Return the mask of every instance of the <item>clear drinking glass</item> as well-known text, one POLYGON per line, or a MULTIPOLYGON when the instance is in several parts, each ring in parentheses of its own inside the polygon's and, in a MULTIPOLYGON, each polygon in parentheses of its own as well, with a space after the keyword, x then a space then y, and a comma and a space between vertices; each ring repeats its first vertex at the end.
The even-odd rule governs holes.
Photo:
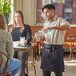
POLYGON ((53 30, 49 30, 48 29, 47 34, 51 35, 52 31, 53 30))
POLYGON ((25 46, 25 37, 20 37, 20 40, 21 46, 25 46))
POLYGON ((40 34, 41 33, 37 32, 35 34, 36 41, 40 41, 40 34))

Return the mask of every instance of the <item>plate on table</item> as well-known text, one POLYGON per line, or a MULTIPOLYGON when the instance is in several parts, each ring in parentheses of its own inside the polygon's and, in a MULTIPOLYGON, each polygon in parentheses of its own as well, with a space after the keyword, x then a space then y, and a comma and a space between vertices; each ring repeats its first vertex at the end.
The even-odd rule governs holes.
POLYGON ((16 47, 21 45, 20 41, 14 41, 13 43, 13 47, 16 47))

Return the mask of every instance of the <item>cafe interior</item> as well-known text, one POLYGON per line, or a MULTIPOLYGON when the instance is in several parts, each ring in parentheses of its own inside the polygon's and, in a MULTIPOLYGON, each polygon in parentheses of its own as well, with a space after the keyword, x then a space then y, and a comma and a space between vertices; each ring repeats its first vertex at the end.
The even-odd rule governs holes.
MULTIPOLYGON (((11 7, 10 11, 12 11, 8 14, 10 15, 5 18, 8 28, 11 24, 12 26, 13 20, 13 16, 15 11, 18 10, 22 11, 24 18, 24 24, 28 24, 30 26, 32 34, 32 38, 30 42, 31 43, 31 47, 23 47, 21 48, 20 46, 20 48, 16 46, 20 45, 20 41, 18 42, 13 42, 14 47, 14 51, 20 51, 22 50, 26 52, 26 51, 31 50, 33 50, 30 53, 29 57, 28 55, 28 59, 27 68, 26 66, 25 71, 29 74, 25 76, 43 76, 43 74, 41 68, 40 69, 41 63, 42 54, 44 43, 44 41, 39 39, 38 40, 39 36, 38 34, 37 40, 36 38, 35 40, 35 36, 39 31, 41 34, 43 26, 43 25, 45 21, 44 15, 42 11, 42 7, 47 4, 54 4, 56 8, 55 13, 58 17, 62 17, 63 18, 67 21, 69 22, 70 26, 71 29, 67 31, 64 31, 64 42, 62 46, 63 46, 64 54, 64 58, 65 72, 63 72, 63 76, 76 76, 76 0, 10 0, 11 2, 11 6, 10 9, 11 7)), ((55 76, 53 72, 52 71, 52 75, 50 76, 55 76)), ((19 76, 19 72, 15 75, 18 76, 19 76)), ((8 0, 6 0, 8 1, 10 1, 8 0)), ((3 0, 0 0, 1 1, 3 0)))

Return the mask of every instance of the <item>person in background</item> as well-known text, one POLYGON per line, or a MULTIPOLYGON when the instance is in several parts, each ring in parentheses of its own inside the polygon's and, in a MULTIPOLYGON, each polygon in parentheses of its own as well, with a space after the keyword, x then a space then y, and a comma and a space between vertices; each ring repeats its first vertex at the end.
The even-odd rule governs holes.
MULTIPOLYGON (((12 76, 15 76, 18 71, 19 73, 20 66, 21 68, 21 63, 18 59, 14 58, 13 57, 14 54, 13 43, 11 35, 7 30, 7 28, 4 17, 0 12, 0 51, 1 51, 7 54, 9 58, 9 60, 7 68, 7 72, 13 71, 13 72, 12 76)), ((4 72, 4 68, 6 63, 7 57, 6 59, 3 55, 3 58, 2 65, 0 69, 0 73, 3 73, 4 72)))
POLYGON ((62 72, 64 72, 64 62, 63 58, 64 54, 63 56, 64 52, 63 54, 62 44, 64 43, 64 31, 66 31, 70 29, 69 23, 64 19, 56 16, 55 13, 55 6, 52 4, 48 4, 44 6, 43 5, 42 12, 43 12, 46 19, 47 19, 45 23, 44 24, 43 33, 44 31, 44 36, 41 36, 41 39, 44 40, 44 45, 42 54, 41 67, 42 71, 43 69, 43 76, 51 76, 51 72, 54 72, 55 74, 55 76, 62 76, 62 72))
MULTIPOLYGON (((30 43, 31 39, 31 30, 29 25, 24 24, 24 20, 22 12, 19 10, 15 12, 14 17, 13 23, 10 27, 9 25, 9 30, 11 33, 13 40, 14 41, 20 41, 20 37, 25 37, 25 45, 30 43)), ((18 57, 21 61, 22 63, 20 71, 20 76, 22 76, 22 75, 25 71, 25 64, 27 64, 28 54, 27 52, 20 51, 15 55, 18 55, 18 57)))

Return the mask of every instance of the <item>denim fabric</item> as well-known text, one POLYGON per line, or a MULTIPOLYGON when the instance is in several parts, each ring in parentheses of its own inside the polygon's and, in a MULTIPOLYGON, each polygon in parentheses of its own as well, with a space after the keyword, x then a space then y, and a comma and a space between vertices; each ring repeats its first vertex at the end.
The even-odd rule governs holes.
MULTIPOLYGON (((13 72, 12 76, 15 76, 18 71, 19 73, 20 66, 21 68, 21 63, 18 59, 14 58, 13 59, 12 57, 8 63, 7 72, 13 71, 13 72)), ((3 73, 4 72, 4 68, 0 70, 0 73, 3 73)))

